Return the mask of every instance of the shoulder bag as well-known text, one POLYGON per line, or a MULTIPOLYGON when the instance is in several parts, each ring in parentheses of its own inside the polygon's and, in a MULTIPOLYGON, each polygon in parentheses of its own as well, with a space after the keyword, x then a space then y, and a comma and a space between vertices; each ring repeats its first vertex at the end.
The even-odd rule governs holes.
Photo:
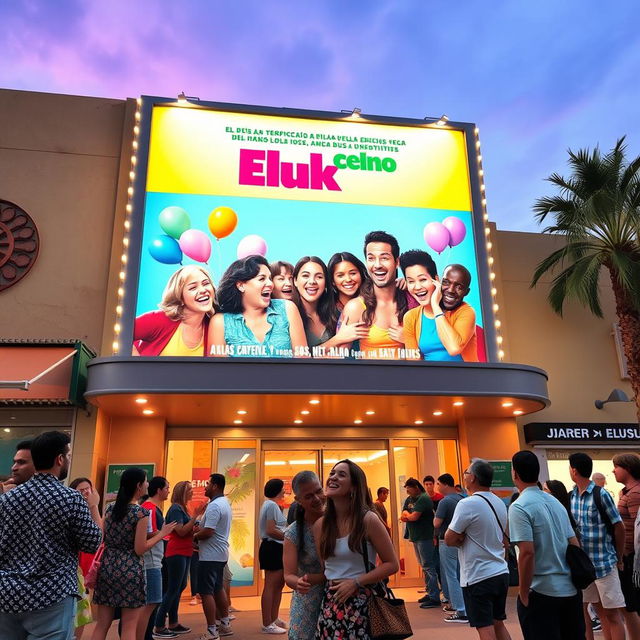
POLYGON ((505 559, 508 565, 509 579, 509 585, 510 587, 519 585, 519 574, 516 554, 512 544, 502 525, 495 509, 488 499, 479 494, 474 494, 481 498, 488 504, 495 516, 496 520, 503 535, 503 541, 505 541, 505 559))
POLYGON ((96 553, 94 557, 91 565, 89 569, 85 578, 85 587, 90 590, 94 590, 96 586, 99 572, 101 564, 101 560, 104 549, 104 544, 101 544, 96 553))
POLYGON ((596 570, 591 560, 586 552, 580 547, 575 545, 569 544, 566 551, 566 560, 569 567, 572 582, 577 589, 585 589, 596 580, 596 570))
MULTIPOLYGON (((392 592, 385 583, 380 582, 373 585, 366 585, 372 592, 369 601, 369 634, 372 640, 401 640, 411 637, 413 633, 403 599, 396 598, 392 592)), ((366 573, 371 570, 369 564, 366 540, 364 539, 362 553, 366 573)))

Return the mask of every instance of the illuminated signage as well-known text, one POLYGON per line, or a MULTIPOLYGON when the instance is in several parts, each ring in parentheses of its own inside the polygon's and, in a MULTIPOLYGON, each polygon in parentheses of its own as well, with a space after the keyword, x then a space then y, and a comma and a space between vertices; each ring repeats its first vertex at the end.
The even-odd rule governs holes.
POLYGON ((203 106, 186 108, 166 102, 150 104, 143 140, 145 152, 138 160, 145 192, 134 214, 141 227, 138 264, 132 265, 137 287, 132 347, 134 355, 173 356, 422 360, 473 362, 486 360, 485 329, 491 310, 487 272, 479 267, 484 248, 483 226, 474 215, 468 136, 472 125, 459 128, 369 121, 363 118, 290 116, 274 112, 245 113, 203 106))

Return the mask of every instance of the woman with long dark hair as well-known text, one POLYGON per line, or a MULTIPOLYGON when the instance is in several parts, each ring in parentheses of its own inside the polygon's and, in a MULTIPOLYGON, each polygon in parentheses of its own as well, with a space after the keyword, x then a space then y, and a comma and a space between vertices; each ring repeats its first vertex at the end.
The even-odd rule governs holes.
POLYGON ((399 563, 390 538, 381 520, 373 508, 373 503, 363 470, 351 460, 346 459, 336 463, 330 472, 325 486, 327 501, 325 513, 312 527, 319 557, 323 562, 326 581, 316 637, 321 638, 357 638, 361 640, 368 640, 370 586, 382 581, 399 570, 399 563), (381 559, 376 567, 376 555, 381 559))
POLYGON ((564 484, 558 480, 547 480, 542 487, 544 491, 554 496, 564 507, 568 514, 571 525, 579 541, 580 539, 577 524, 573 516, 570 503, 570 497, 564 484))
POLYGON ((104 520, 104 549, 93 598, 93 603, 97 605, 97 623, 92 636, 92 640, 104 640, 114 618, 115 607, 121 608, 121 640, 136 640, 136 630, 139 614, 146 602, 145 578, 142 555, 173 530, 175 524, 166 524, 161 530, 151 537, 147 538, 149 512, 138 504, 139 499, 147 493, 146 473, 143 469, 132 467, 125 470, 121 477, 120 486, 115 502, 107 507, 104 520))
POLYGON ((328 263, 327 267, 337 309, 340 313, 348 301, 358 296, 362 285, 368 278, 366 268, 363 262, 353 254, 345 251, 336 253, 332 255, 328 263))
POLYGON ((165 562, 167 570, 167 589, 157 610, 153 634, 155 638, 164 637, 172 637, 177 633, 181 634, 188 633, 191 629, 180 624, 178 620, 178 608, 181 595, 186 587, 193 550, 193 529, 198 518, 203 512, 206 507, 206 503, 200 504, 193 516, 188 513, 188 505, 193 495, 192 485, 190 481, 180 481, 174 487, 171 498, 171 506, 167 512, 165 522, 174 524, 174 528, 169 539, 165 552, 165 562), (168 626, 164 625, 168 614, 168 626))
MULTIPOLYGON (((338 347, 352 342, 358 338, 358 324, 349 325, 345 323, 341 326, 340 330, 336 333, 338 314, 327 267, 318 256, 305 256, 298 261, 294 268, 293 274, 294 290, 294 301, 298 307, 303 323, 307 342, 310 349, 322 345, 325 351, 324 355, 331 355, 326 351, 333 347, 338 347)), ((359 329, 362 336, 366 335, 367 329, 359 329)))
POLYGON ((284 532, 284 547, 283 558, 285 583, 294 590, 291 602, 289 629, 289 640, 313 640, 315 634, 323 593, 324 578, 322 564, 318 557, 312 530, 313 525, 323 513, 326 500, 318 476, 312 471, 301 471, 292 479, 292 488, 297 505, 295 521, 284 532))
POLYGON ((268 262, 261 256, 251 256, 233 262, 224 273, 218 287, 217 298, 221 313, 214 316, 209 329, 212 356, 287 357, 307 357, 307 344, 299 311, 295 304, 288 300, 272 298, 273 283, 268 262))
POLYGON ((287 624, 279 618, 279 611, 284 584, 283 563, 283 544, 286 521, 278 502, 282 500, 285 494, 284 483, 281 479, 273 478, 266 482, 264 489, 265 500, 261 507, 258 520, 259 535, 261 540, 259 551, 259 559, 260 567, 265 573, 265 582, 261 599, 262 621, 262 632, 269 634, 286 634, 287 624))

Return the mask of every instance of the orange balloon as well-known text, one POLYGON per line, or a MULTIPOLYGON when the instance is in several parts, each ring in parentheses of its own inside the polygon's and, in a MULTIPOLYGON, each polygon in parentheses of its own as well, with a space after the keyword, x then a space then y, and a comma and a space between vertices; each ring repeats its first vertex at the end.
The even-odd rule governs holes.
POLYGON ((208 226, 210 231, 218 240, 228 236, 235 230, 238 222, 238 217, 234 210, 229 207, 224 206, 214 209, 210 214, 208 220, 208 226))

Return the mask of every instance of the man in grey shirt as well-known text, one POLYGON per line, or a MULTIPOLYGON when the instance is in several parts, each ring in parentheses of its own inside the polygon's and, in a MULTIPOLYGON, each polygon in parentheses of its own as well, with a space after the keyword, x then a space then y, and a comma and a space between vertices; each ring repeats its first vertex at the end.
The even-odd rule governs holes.
POLYGON ((468 623, 463 596, 458 576, 459 570, 458 547, 447 545, 444 539, 445 533, 454 515, 455 510, 458 504, 463 498, 455 489, 455 481, 451 474, 445 473, 438 477, 436 488, 444 497, 439 502, 434 520, 434 526, 439 540, 438 544, 441 572, 441 578, 443 590, 450 603, 443 610, 449 614, 445 616, 444 621, 450 623, 468 623))
POLYGON ((232 518, 232 511, 228 499, 224 497, 225 477, 221 474, 215 473, 210 476, 204 493, 210 500, 194 538, 199 543, 198 587, 207 623, 209 638, 214 640, 220 636, 232 635, 228 609, 228 603, 224 589, 224 569, 229 557, 229 536, 232 518), (216 617, 221 621, 220 627, 216 626, 216 617))

